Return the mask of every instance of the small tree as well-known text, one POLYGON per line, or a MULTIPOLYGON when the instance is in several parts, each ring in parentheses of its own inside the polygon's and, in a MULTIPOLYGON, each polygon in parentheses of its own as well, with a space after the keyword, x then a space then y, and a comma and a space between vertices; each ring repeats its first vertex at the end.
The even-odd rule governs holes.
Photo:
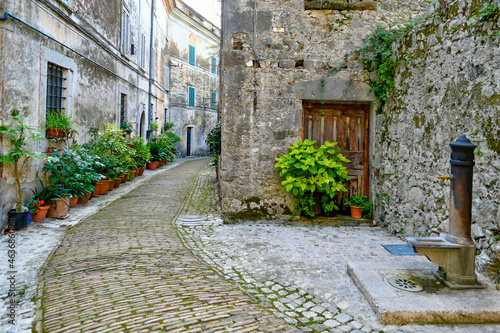
POLYGON ((16 193, 17 197, 16 212, 21 212, 23 201, 21 186, 21 180, 20 180, 27 162, 30 158, 43 158, 47 157, 43 153, 31 152, 29 149, 28 141, 34 141, 44 139, 39 128, 30 126, 23 124, 23 117, 17 109, 12 110, 12 120, 11 124, 7 126, 3 125, 0 126, 0 133, 4 137, 9 138, 11 146, 7 154, 0 157, 0 164, 13 164, 13 173, 15 181, 16 193))

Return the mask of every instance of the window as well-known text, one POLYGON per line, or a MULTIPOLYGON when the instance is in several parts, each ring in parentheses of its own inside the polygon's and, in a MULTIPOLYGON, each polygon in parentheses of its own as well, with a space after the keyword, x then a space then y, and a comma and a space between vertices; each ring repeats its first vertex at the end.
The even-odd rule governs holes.
POLYGON ((216 74, 217 74, 217 61, 215 57, 211 57, 211 73, 216 74))
POLYGON ((120 122, 122 122, 126 121, 126 115, 127 99, 127 95, 125 94, 121 94, 120 105, 120 122))
POLYGON ((195 88, 193 87, 188 87, 188 106, 195 106, 195 88))
POLYGON ((164 82, 164 86, 166 90, 169 90, 169 80, 170 76, 168 63, 167 61, 167 65, 165 67, 165 73, 164 82))
POLYGON ((191 45, 189 45, 189 64, 194 66, 196 64, 195 59, 195 47, 191 45))
POLYGON ((64 93, 65 88, 64 85, 64 81, 66 80, 64 77, 64 68, 61 67, 52 63, 48 63, 47 78, 46 106, 46 111, 56 110, 59 111, 64 110, 63 104, 64 98, 65 100, 64 93))
POLYGON ((211 94, 211 103, 210 105, 211 109, 215 110, 217 105, 217 94, 213 92, 211 94))
POLYGON ((125 55, 129 55, 130 53, 130 16, 128 10, 125 8, 123 8, 122 15, 122 28, 121 35, 122 39, 121 52, 125 55))
POLYGON ((140 47, 140 66, 143 68, 145 68, 146 64, 146 38, 144 34, 142 33, 141 32, 140 47))

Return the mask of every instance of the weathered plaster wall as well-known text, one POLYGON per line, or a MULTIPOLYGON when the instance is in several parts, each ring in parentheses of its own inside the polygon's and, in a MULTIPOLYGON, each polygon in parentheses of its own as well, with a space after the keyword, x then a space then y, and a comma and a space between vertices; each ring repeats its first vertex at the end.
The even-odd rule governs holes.
POLYGON ((472 216, 472 234, 478 246, 477 264, 480 270, 488 270, 492 277, 498 278, 500 248, 500 43, 499 30, 500 22, 479 22, 471 17, 488 2, 482 1, 459 1, 450 7, 447 16, 444 8, 438 9, 438 15, 418 26, 395 47, 400 55, 409 55, 411 60, 401 63, 396 74, 396 93, 388 101, 384 109, 387 115, 377 115, 376 151, 372 171, 375 190, 378 194, 375 200, 375 219, 394 233, 408 236, 419 235, 425 236, 442 234, 448 232, 450 181, 438 182, 436 175, 449 175, 450 144, 463 134, 478 146, 474 171, 472 216))
POLYGON ((208 22, 191 9, 183 6, 180 2, 180 5, 173 13, 169 31, 171 71, 170 76, 171 95, 170 121, 175 125, 171 130, 181 138, 178 147, 182 156, 187 155, 187 129, 191 127, 191 155, 203 155, 208 153, 208 148, 204 140, 212 128, 216 125, 218 117, 219 83, 219 43, 220 30, 208 22), (188 87, 195 87, 195 106, 188 106, 188 87), (195 46, 195 65, 189 64, 189 45, 195 46), (211 73, 211 57, 217 58, 217 73, 211 73), (214 109, 211 105, 211 93, 217 93, 217 99, 214 109))
POLYGON ((243 217, 258 217, 288 214, 293 206, 293 199, 282 191, 278 175, 274 170, 275 158, 286 152, 288 146, 302 137, 302 101, 349 102, 370 103, 374 96, 367 96, 369 90, 364 82, 367 75, 356 62, 351 61, 345 55, 363 45, 362 40, 370 34, 376 25, 389 27, 425 11, 428 6, 428 2, 410 1, 380 1, 376 10, 356 11, 304 10, 304 0, 280 1, 276 0, 258 1, 254 12, 254 1, 236 0, 223 2, 222 28, 223 32, 223 70, 221 107, 222 129, 222 151, 220 169, 220 181, 223 211, 227 219, 243 217), (321 89, 321 78, 326 82, 325 89, 321 89))

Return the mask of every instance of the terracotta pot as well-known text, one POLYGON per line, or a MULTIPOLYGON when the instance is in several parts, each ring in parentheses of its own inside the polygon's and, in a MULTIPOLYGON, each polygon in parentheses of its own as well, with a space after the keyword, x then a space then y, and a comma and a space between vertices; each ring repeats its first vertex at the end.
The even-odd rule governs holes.
POLYGON ((79 198, 78 203, 87 203, 89 200, 92 194, 91 192, 86 191, 85 193, 85 197, 82 198, 80 195, 79 198))
POLYGON ((92 196, 96 197, 100 194, 100 190, 102 185, 102 182, 101 181, 95 184, 95 190, 92 195, 92 196))
POLYGON ((155 170, 156 166, 156 162, 152 161, 154 162, 149 162, 147 165, 148 170, 155 170))
POLYGON ((112 191, 114 188, 115 179, 111 179, 109 184, 108 191, 112 191))
POLYGON ((119 187, 121 183, 121 178, 117 178, 116 180, 115 178, 114 188, 119 188, 119 187))
POLYGON ((139 169, 137 168, 135 169, 134 170, 134 175, 136 178, 139 174, 139 169))
POLYGON ((110 187, 111 180, 105 179, 106 180, 101 180, 101 185, 100 194, 103 195, 107 194, 109 190, 109 185, 110 187))
POLYGON ((70 205, 70 198, 53 198, 49 200, 49 203, 50 207, 48 211, 47 216, 50 217, 60 218, 66 216, 68 213, 70 205))
POLYGON ((57 128, 47 128, 46 131, 46 137, 49 139, 62 138, 66 138, 66 134, 64 130, 57 128))
POLYGON ((47 149, 47 153, 50 154, 51 154, 58 149, 55 147, 48 147, 47 149))
POLYGON ((72 207, 76 206, 77 202, 78 204, 79 197, 80 196, 76 195, 75 196, 71 198, 70 205, 70 207, 72 207))
POLYGON ((145 170, 145 166, 143 166, 139 168, 139 174, 137 175, 142 176, 145 170))
POLYGON ((33 221, 40 222, 44 220, 50 207, 49 205, 43 205, 38 207, 38 209, 41 211, 31 216, 33 216, 33 221))
POLYGON ((360 207, 352 206, 348 206, 350 207, 351 217, 355 218, 356 219, 360 219, 362 216, 362 212, 360 207))

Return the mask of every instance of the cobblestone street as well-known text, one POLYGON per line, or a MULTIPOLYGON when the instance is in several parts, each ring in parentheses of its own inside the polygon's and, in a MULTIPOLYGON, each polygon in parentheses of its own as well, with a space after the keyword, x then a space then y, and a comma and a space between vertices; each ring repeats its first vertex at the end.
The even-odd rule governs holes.
MULTIPOLYGON (((228 330, 243 332, 282 332, 295 330, 282 320, 261 309, 236 286, 227 281, 194 256, 182 243, 171 223, 198 174, 209 161, 205 159, 189 162, 157 176, 75 227, 71 228, 59 248, 49 262, 43 274, 44 285, 43 308, 43 331, 52 333, 63 332, 210 332, 228 330)), ((41 331, 42 321, 36 327, 41 331)))
MULTIPOLYGON (((258 223, 224 224, 220 217, 215 169, 207 165, 208 159, 197 159, 176 163, 168 170, 154 174, 126 194, 68 230, 60 245, 41 269, 35 325, 37 332, 343 332, 499 332, 500 325, 381 325, 376 315, 347 273, 347 263, 359 261, 394 262, 402 259, 390 254, 379 244, 403 244, 380 227, 319 227, 273 221, 258 223)), ((30 322, 29 316, 33 303, 23 299, 24 322, 30 322)), ((24 324, 24 329, 6 330, 3 326, 1 332, 29 332, 24 324)), ((38 264, 31 260, 32 276, 38 264)), ((426 261, 424 257, 412 257, 411 260, 426 261)), ((20 235, 30 240, 34 233, 20 235)), ((48 247, 57 245, 54 240, 48 247)))

